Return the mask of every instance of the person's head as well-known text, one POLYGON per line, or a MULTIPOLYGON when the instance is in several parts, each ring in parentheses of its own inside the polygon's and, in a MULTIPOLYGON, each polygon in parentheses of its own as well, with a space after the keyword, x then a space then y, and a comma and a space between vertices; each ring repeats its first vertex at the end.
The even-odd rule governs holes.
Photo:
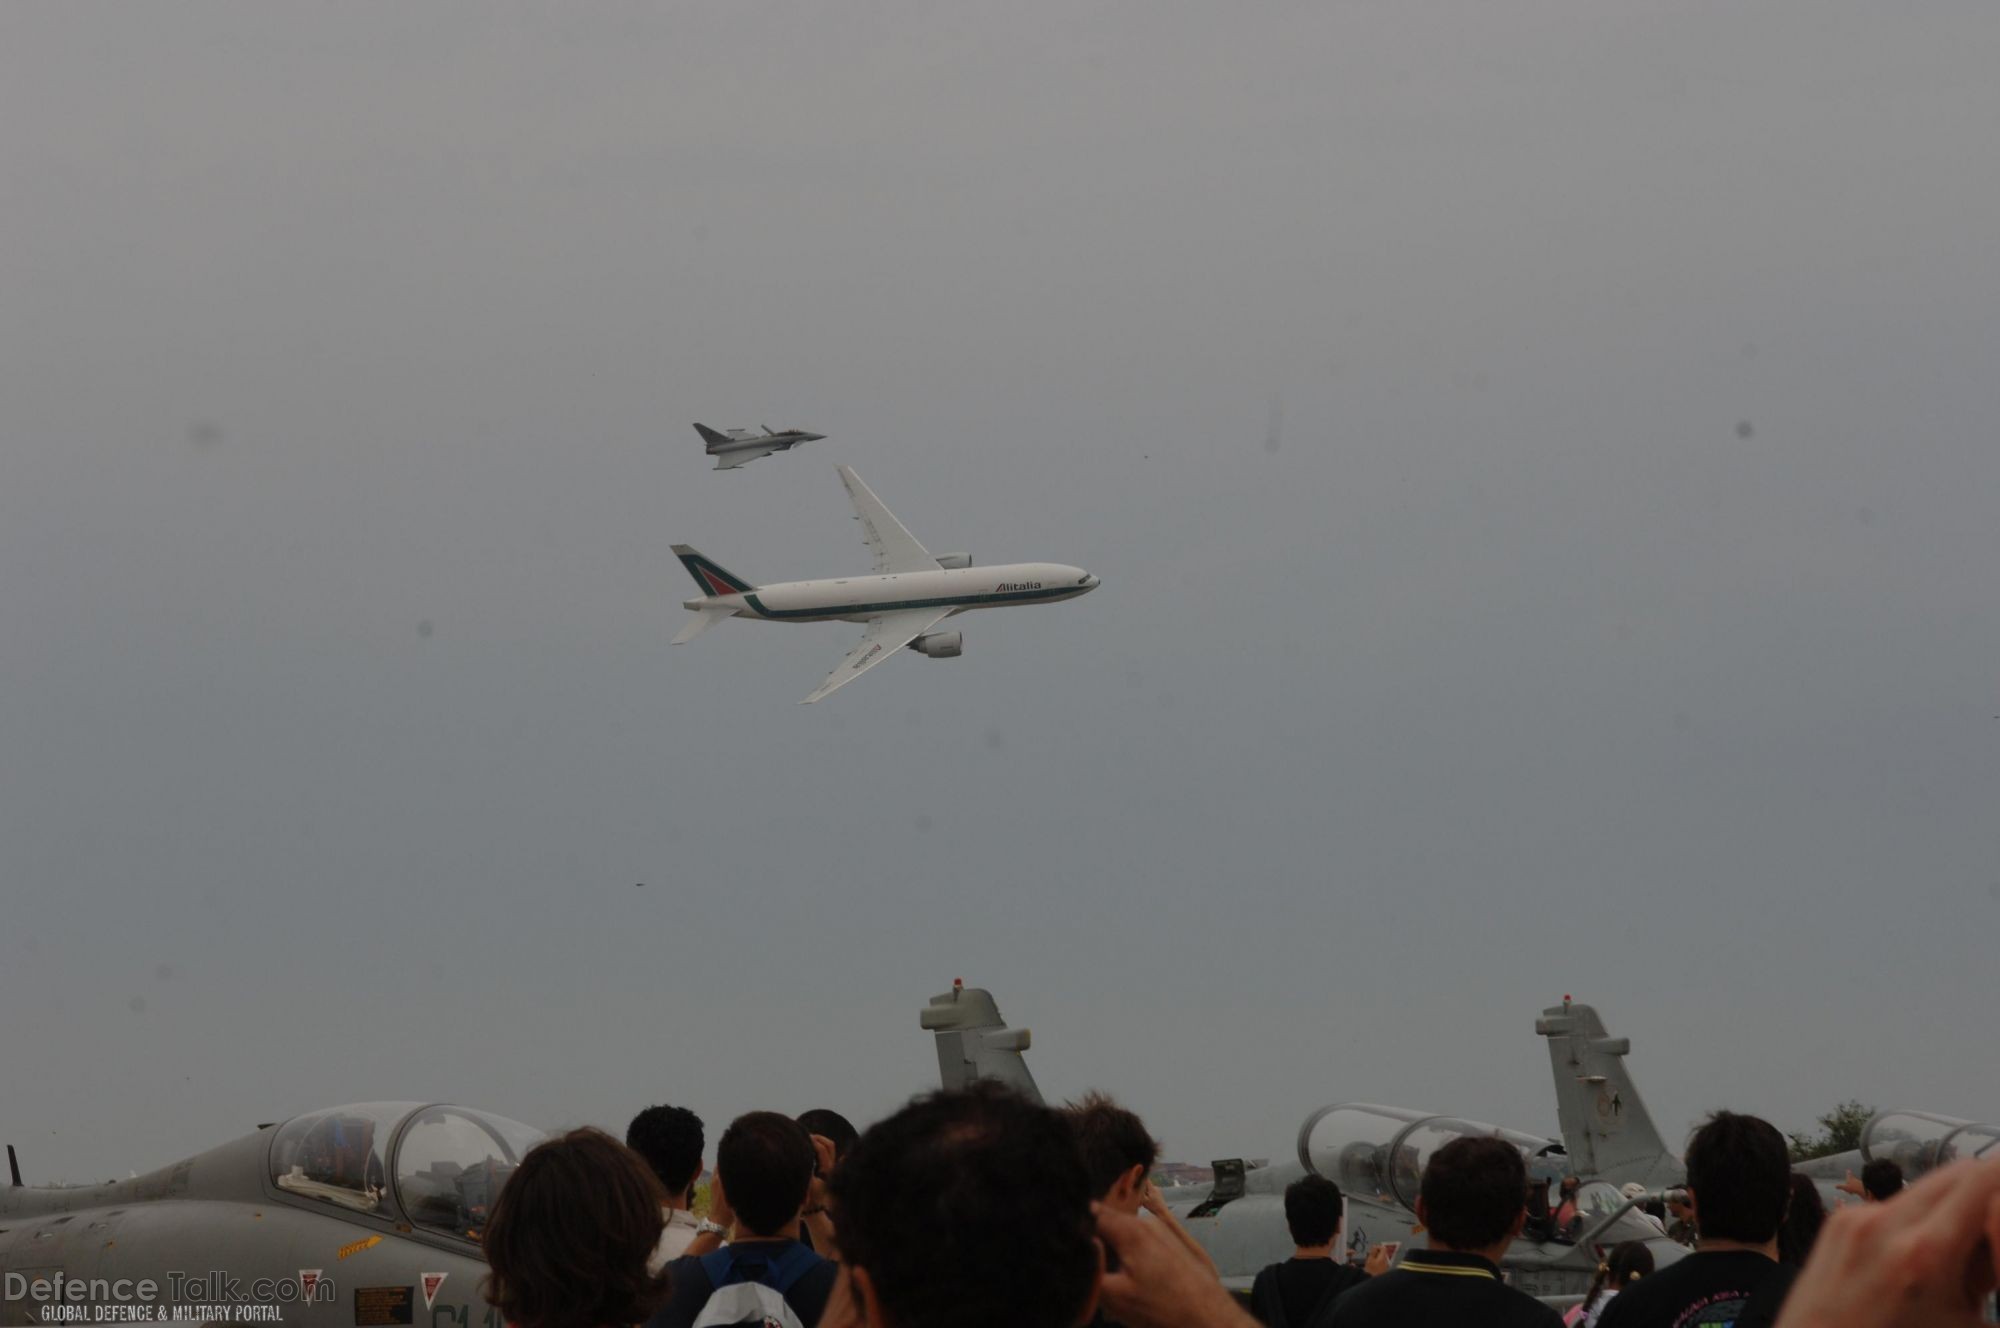
POLYGON ((1778 1258, 1782 1262, 1796 1267, 1803 1266, 1825 1220, 1825 1206, 1817 1185, 1808 1177, 1793 1171, 1789 1179, 1789 1197, 1785 1214, 1778 1233, 1778 1258))
POLYGON ((1867 1201, 1880 1202, 1893 1196, 1903 1188, 1905 1181, 1903 1172, 1899 1164, 1892 1159, 1883 1158, 1873 1160, 1864 1165, 1859 1176, 1867 1201))
POLYGON ((1774 1241, 1783 1218, 1790 1190, 1790 1168, 1786 1141, 1772 1124, 1753 1116, 1719 1110, 1694 1132, 1686 1151, 1687 1184, 1702 1241, 1723 1240, 1758 1246, 1774 1241))
POLYGON ((769 1238, 788 1234, 803 1207, 810 1186, 815 1158, 808 1135, 795 1121, 776 1112, 753 1112, 737 1117, 725 1131, 717 1147, 716 1178, 742 1229, 751 1236, 769 1238))
POLYGON ((1284 1192, 1284 1205, 1287 1224, 1296 1247, 1315 1248, 1329 1245, 1338 1237, 1343 1211, 1343 1195, 1337 1184, 1320 1175, 1308 1175, 1289 1185, 1284 1192))
POLYGON ((1694 1212, 1685 1188, 1677 1187, 1667 1191, 1665 1198, 1667 1211, 1675 1221, 1692 1221, 1694 1212))
POLYGON ((1618 1290, 1623 1290, 1633 1282, 1651 1274, 1655 1268, 1654 1254, 1644 1241, 1626 1241, 1614 1246, 1606 1261, 1607 1284, 1618 1290))
POLYGON ((1062 1115, 992 1083, 978 1083, 964 1091, 921 1097, 864 1133, 831 1180, 832 1211, 858 1303, 870 1324, 880 1328, 1070 1328, 1092 1312, 1100 1269, 1089 1177, 1069 1124, 1062 1115))
POLYGON ((836 1111, 824 1108, 814 1108, 800 1114, 795 1120, 810 1135, 816 1135, 826 1138, 833 1144, 836 1164, 844 1160, 859 1137, 859 1133, 848 1119, 836 1111))
POLYGON ((1481 1136, 1458 1137, 1437 1150, 1422 1173, 1417 1217, 1428 1228, 1432 1245, 1449 1250, 1484 1253, 1506 1246, 1519 1231, 1525 1219, 1526 1167, 1518 1150, 1503 1140, 1481 1136))
POLYGON ((1655 1261, 1650 1250, 1643 1241, 1628 1241, 1616 1245, 1598 1265, 1583 1302, 1586 1311, 1595 1308, 1603 1295, 1624 1290, 1627 1286, 1654 1271, 1655 1261))
POLYGON ((669 1279, 648 1269, 663 1228, 663 1193, 653 1172, 637 1154, 600 1130, 580 1129, 539 1144, 526 1155, 502 1188, 481 1237, 490 1272, 483 1285, 485 1297, 514 1328, 602 1328, 645 1323, 667 1299, 669 1279))
POLYGON ((700 1175, 704 1140, 703 1122, 692 1111, 683 1107, 656 1105, 646 1109, 633 1118, 626 1133, 626 1144, 645 1160, 661 1183, 671 1204, 684 1207, 689 1194, 700 1175))
POLYGON ((1083 1158, 1090 1180, 1093 1197, 1127 1212, 1137 1212, 1152 1168, 1157 1164, 1159 1147, 1138 1116, 1103 1094, 1094 1092, 1061 1108, 1083 1158))
POLYGON ((1581 1183, 1580 1177, 1573 1175, 1567 1175, 1562 1178, 1559 1188, 1559 1195, 1561 1199, 1566 1201, 1574 1199, 1579 1192, 1581 1183))

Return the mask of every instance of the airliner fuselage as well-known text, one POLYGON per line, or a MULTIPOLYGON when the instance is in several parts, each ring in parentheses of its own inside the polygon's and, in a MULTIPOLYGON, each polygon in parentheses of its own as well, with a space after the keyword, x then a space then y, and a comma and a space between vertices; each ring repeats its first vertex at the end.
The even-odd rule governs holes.
POLYGON ((953 614, 975 609, 1067 600, 1085 594, 1099 584, 1098 578, 1077 567, 1050 563, 1020 564, 829 578, 760 585, 753 590, 687 600, 683 606, 692 610, 729 610, 738 617, 789 622, 841 620, 863 622, 886 613, 924 609, 947 609, 953 614))

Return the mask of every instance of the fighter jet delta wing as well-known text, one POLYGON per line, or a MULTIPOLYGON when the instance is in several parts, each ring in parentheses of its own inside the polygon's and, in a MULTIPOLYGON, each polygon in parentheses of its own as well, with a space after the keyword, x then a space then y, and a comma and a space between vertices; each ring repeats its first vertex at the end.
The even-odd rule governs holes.
POLYGON ((770 447, 746 447, 742 449, 719 454, 714 470, 723 470, 739 468, 751 460, 770 455, 778 449, 775 445, 770 447))
POLYGON ((941 565, 898 520, 849 467, 843 465, 836 468, 856 510, 856 517, 863 524, 865 542, 875 556, 875 572, 882 575, 937 570, 941 565))
POLYGON ((801 704, 813 703, 859 676, 922 634, 929 628, 953 612, 952 605, 941 608, 918 608, 885 613, 869 619, 861 641, 819 687, 802 700, 801 704))

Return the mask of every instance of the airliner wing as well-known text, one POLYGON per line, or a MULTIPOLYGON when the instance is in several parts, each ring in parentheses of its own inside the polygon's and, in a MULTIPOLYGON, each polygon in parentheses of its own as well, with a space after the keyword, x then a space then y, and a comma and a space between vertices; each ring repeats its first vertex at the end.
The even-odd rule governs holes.
POLYGON ((865 541, 875 556, 875 571, 879 574, 888 574, 938 570, 938 562, 893 515, 848 466, 839 466, 838 471, 856 510, 857 519, 863 524, 865 541))
POLYGON ((952 609, 948 607, 942 609, 924 608, 888 612, 869 620, 860 642, 815 691, 803 699, 802 703, 814 703, 881 662, 951 613, 952 609))

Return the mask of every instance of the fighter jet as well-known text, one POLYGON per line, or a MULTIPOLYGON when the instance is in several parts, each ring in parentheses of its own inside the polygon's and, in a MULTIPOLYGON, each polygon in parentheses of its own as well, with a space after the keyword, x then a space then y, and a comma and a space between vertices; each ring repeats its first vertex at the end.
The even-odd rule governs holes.
POLYGON ((802 443, 821 440, 826 436, 802 430, 771 431, 766 425, 761 436, 742 429, 730 429, 721 433, 698 422, 693 425, 705 441, 705 452, 717 458, 715 470, 724 470, 737 468, 754 459, 779 451, 789 450, 802 443))
MULTIPOLYGON (((1213 1185, 1167 1191, 1169 1205, 1210 1254, 1230 1287, 1246 1292, 1260 1267, 1287 1257, 1293 1247, 1282 1211, 1284 1187, 1310 1172, 1333 1178, 1347 1197, 1345 1240, 1356 1260, 1375 1243, 1397 1243, 1397 1257, 1422 1243, 1414 1212, 1421 1172, 1435 1150, 1458 1136, 1502 1137, 1521 1151, 1532 1182, 1546 1188, 1568 1174, 1579 1177, 1580 1227, 1558 1233, 1546 1214, 1537 1214, 1503 1260, 1511 1284, 1544 1299, 1573 1301, 1584 1293, 1602 1254, 1625 1239, 1646 1241, 1661 1266, 1686 1252, 1637 1206, 1685 1180, 1684 1164, 1664 1143, 1625 1067, 1631 1041, 1611 1038, 1595 1009, 1566 998, 1538 1018, 1535 1031, 1546 1041, 1556 1089, 1560 1139, 1410 1109, 1359 1103, 1325 1105, 1307 1115, 1296 1139, 1295 1161, 1253 1166, 1238 1158, 1215 1161, 1213 1185)), ((922 1011, 921 1026, 934 1034, 942 1085, 952 1090, 980 1078, 997 1080, 1039 1101, 1042 1097, 1022 1054, 1031 1044, 1030 1032, 1005 1025, 989 992, 956 985, 922 1011)), ((1861 1152, 1803 1165, 1825 1185, 1876 1156, 1896 1157, 1910 1177, 1961 1156, 2000 1156, 2000 1128, 1917 1111, 1879 1113, 1864 1129, 1861 1152)))
POLYGON ((210 1307, 191 1312, 197 1321, 242 1322, 275 1315, 304 1328, 418 1324, 430 1328, 501 1328, 478 1288, 486 1272, 478 1238, 505 1178, 543 1132, 498 1116, 457 1106, 371 1102, 319 1111, 259 1129, 204 1153, 134 1179, 86 1187, 26 1188, 10 1147, 13 1189, 0 1190, 0 1266, 9 1280, 0 1304, 0 1325, 47 1324, 59 1303, 117 1313, 119 1305, 210 1307))
POLYGON ((962 653, 962 633, 930 631, 946 618, 969 610, 1054 602, 1074 598, 1098 587, 1100 579, 1078 567, 1047 563, 1025 563, 974 569, 970 553, 930 554, 848 467, 837 467, 875 560, 872 575, 753 585, 685 544, 671 546, 704 594, 683 604, 696 614, 673 640, 685 644, 722 619, 737 617, 776 622, 854 621, 866 624, 860 643, 802 703, 814 703, 907 646, 931 658, 954 658, 962 653))

